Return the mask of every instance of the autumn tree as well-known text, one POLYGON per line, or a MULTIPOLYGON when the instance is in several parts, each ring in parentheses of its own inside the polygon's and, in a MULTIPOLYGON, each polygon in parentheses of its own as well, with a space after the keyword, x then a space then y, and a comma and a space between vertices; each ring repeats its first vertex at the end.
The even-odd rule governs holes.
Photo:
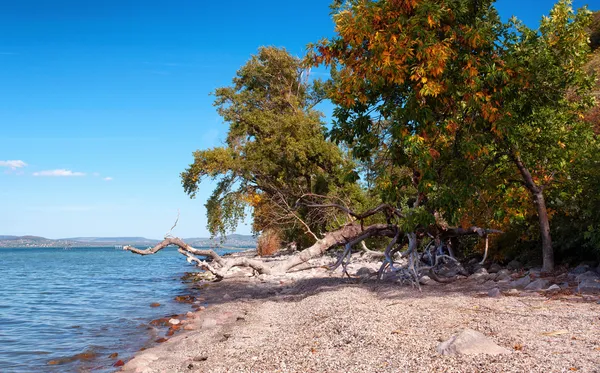
POLYGON ((480 188, 486 187, 485 172, 494 169, 510 175, 516 173, 534 201, 540 223, 545 271, 554 267, 548 217, 543 189, 548 181, 566 177, 569 162, 582 142, 589 140, 589 134, 580 119, 582 109, 589 103, 587 96, 590 80, 582 69, 588 55, 585 28, 589 20, 587 11, 573 12, 568 1, 559 1, 548 18, 544 18, 539 31, 530 30, 517 23, 512 30, 500 22, 491 1, 439 0, 395 0, 369 1, 356 0, 340 3, 335 17, 337 36, 314 45, 311 63, 325 63, 332 68, 336 82, 330 98, 338 105, 332 137, 350 144, 356 157, 367 158, 376 146, 385 143, 393 164, 410 169, 412 176, 409 180, 417 191, 416 206, 427 200, 431 210, 453 224, 464 218, 464 207, 480 188), (568 95, 576 95, 580 100, 569 100, 568 95))
POLYGON ((336 105, 334 126, 330 135, 337 141, 347 144, 359 160, 378 159, 377 177, 384 201, 412 208, 413 226, 439 223, 456 224, 461 220, 460 207, 476 192, 474 176, 469 170, 469 161, 488 151, 482 135, 470 129, 475 128, 491 131, 493 122, 499 117, 499 103, 494 98, 493 87, 509 80, 509 75, 502 68, 503 62, 496 52, 496 41, 503 30, 490 1, 451 1, 423 0, 369 1, 356 0, 338 3, 335 17, 337 36, 312 46, 309 62, 316 65, 324 63, 331 68, 334 82, 330 97, 336 105))

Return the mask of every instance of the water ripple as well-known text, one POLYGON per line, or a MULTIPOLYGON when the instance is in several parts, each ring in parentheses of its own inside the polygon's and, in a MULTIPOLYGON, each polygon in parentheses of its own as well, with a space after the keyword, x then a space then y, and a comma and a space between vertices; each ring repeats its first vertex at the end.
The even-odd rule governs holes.
POLYGON ((187 311, 189 306, 172 302, 173 297, 185 291, 185 287, 179 279, 185 269, 191 269, 175 250, 166 249, 155 255, 143 258, 130 253, 110 248, 79 248, 68 250, 44 248, 40 249, 0 249, 0 272, 3 276, 0 291, 0 373, 15 373, 39 371, 52 373, 92 371, 100 373, 114 371, 113 361, 107 356, 117 351, 120 358, 130 356, 145 344, 150 336, 146 326, 150 320, 169 314, 175 314, 187 311), (163 306, 156 308, 148 307, 151 302, 159 302, 163 306), (61 365, 47 365, 50 360, 62 361, 61 365))

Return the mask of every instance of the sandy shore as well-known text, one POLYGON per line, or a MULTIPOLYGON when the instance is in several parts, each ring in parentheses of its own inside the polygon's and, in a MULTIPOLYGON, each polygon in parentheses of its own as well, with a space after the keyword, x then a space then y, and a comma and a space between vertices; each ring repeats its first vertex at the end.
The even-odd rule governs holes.
POLYGON ((166 342, 140 353, 123 367, 124 372, 438 372, 600 372, 600 305, 593 299, 570 295, 548 297, 536 292, 520 292, 518 296, 487 297, 487 291, 493 284, 478 285, 467 279, 448 285, 424 286, 422 291, 389 283, 367 282, 336 277, 290 279, 286 278, 228 280, 208 287, 203 292, 210 307, 193 315, 185 322, 191 330, 171 338, 166 342), (477 330, 512 353, 499 356, 477 355, 440 356, 435 350, 439 343, 466 328, 477 330))

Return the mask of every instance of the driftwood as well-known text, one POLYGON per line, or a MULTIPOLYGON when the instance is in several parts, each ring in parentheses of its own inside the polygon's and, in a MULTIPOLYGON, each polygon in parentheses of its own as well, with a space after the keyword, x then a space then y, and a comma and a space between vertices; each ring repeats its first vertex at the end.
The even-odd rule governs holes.
MULTIPOLYGON (((434 272, 439 265, 461 265, 455 258, 450 245, 445 244, 450 238, 469 235, 478 235, 486 239, 486 257, 487 255, 487 236, 501 231, 476 227, 464 228, 450 228, 438 225, 419 229, 419 233, 415 232, 402 232, 396 222, 404 218, 400 210, 388 204, 382 204, 361 214, 355 213, 346 206, 336 203, 303 203, 302 199, 296 202, 296 207, 300 205, 313 209, 336 209, 347 215, 348 223, 333 231, 326 233, 320 238, 312 232, 306 223, 302 222, 306 229, 315 239, 314 244, 283 261, 267 261, 259 258, 237 257, 222 257, 210 249, 196 249, 171 234, 177 223, 179 216, 171 229, 160 243, 153 247, 145 249, 140 249, 127 245, 123 249, 141 255, 151 255, 171 245, 177 246, 179 252, 186 257, 188 261, 211 273, 221 280, 231 276, 231 269, 235 267, 251 268, 256 274, 279 275, 314 268, 308 261, 323 255, 327 250, 336 247, 344 247, 343 252, 329 269, 333 270, 341 266, 346 275, 353 248, 360 245, 365 255, 383 261, 377 273, 377 278, 382 279, 390 274, 396 278, 419 287, 420 279, 425 273, 437 282, 448 282, 434 272), (368 249, 363 241, 372 237, 387 237, 392 238, 384 252, 379 253, 368 249), (382 214, 388 224, 377 224, 365 225, 365 220, 377 214, 382 214), (432 239, 421 251, 420 248, 427 237, 432 239), (407 263, 398 263, 396 259, 398 255, 407 263), (428 263, 422 260, 427 253, 428 263)), ((282 207, 297 220, 302 220, 286 202, 282 207)), ((324 197, 310 194, 304 197, 319 198, 324 197)))

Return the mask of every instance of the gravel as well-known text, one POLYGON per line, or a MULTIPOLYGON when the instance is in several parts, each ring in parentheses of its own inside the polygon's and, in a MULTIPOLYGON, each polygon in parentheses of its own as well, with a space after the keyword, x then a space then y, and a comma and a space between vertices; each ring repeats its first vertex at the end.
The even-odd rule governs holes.
POLYGON ((486 294, 490 288, 465 280, 449 285, 423 286, 423 291, 395 284, 333 278, 305 278, 268 280, 244 279, 223 282, 206 290, 209 307, 190 321, 206 327, 179 335, 160 345, 140 353, 123 367, 123 372, 442 372, 600 372, 600 306, 592 299, 566 295, 547 298, 535 292, 525 292, 515 296, 491 298, 486 294), (497 344, 511 351, 507 356, 469 355, 443 356, 435 351, 440 343, 467 328, 480 332, 497 344), (230 294, 225 300, 223 294, 230 294))

